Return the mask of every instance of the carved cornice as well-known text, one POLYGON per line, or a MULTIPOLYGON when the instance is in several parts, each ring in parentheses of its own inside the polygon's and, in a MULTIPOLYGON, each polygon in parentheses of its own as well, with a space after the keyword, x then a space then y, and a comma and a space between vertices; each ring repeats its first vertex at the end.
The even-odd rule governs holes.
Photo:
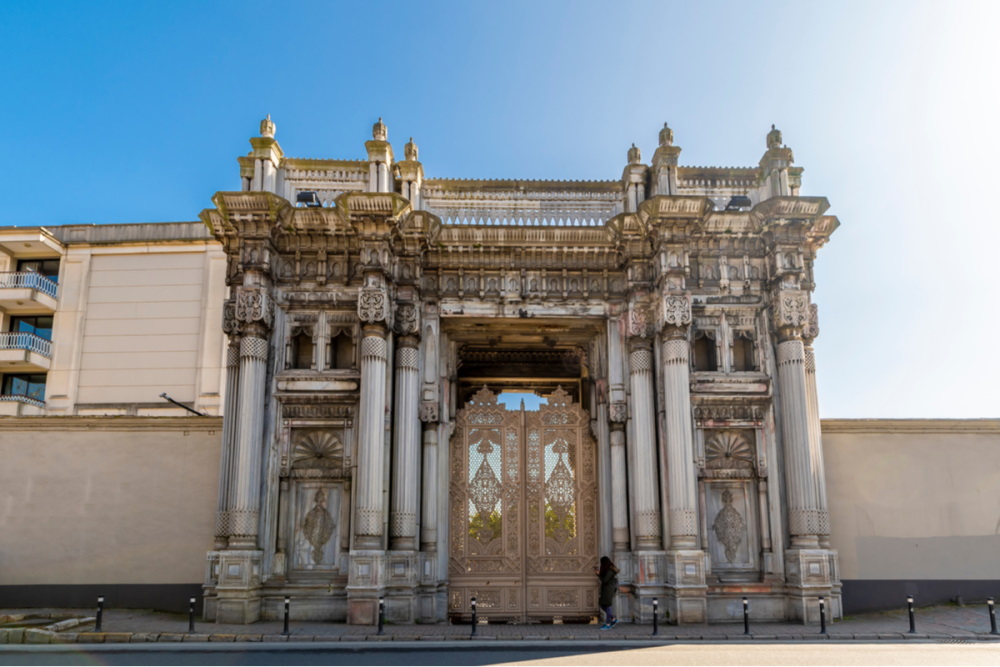
POLYGON ((135 431, 139 432, 152 431, 158 432, 167 431, 221 432, 223 417, 199 417, 192 415, 180 417, 78 416, 56 416, 6 417, 0 420, 0 431, 135 431))
MULTIPOLYGON (((902 433, 915 435, 926 434, 942 434, 946 435, 965 434, 1000 435, 1000 419, 821 419, 821 429, 824 435, 833 434, 868 433, 876 434, 883 433, 902 433)), ((829 443, 824 442, 824 447, 828 447, 829 443)))

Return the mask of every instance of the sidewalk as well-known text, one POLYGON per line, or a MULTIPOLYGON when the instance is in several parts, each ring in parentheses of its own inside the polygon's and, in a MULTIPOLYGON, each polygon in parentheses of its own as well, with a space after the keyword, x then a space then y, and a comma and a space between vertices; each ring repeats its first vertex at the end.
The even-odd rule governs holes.
POLYGON ((585 625, 478 625, 476 637, 470 637, 470 625, 385 625, 383 635, 376 635, 376 627, 314 621, 291 621, 289 636, 282 635, 283 621, 264 621, 249 625, 216 624, 196 619, 195 632, 189 634, 187 615, 143 610, 105 609, 101 633, 94 632, 94 609, 0 609, 0 644, 187 642, 283 642, 444 641, 538 641, 543 640, 566 641, 646 640, 677 641, 784 640, 822 641, 831 640, 896 640, 917 639, 953 642, 1000 641, 1000 635, 991 635, 986 605, 960 607, 948 605, 918 609, 916 613, 916 634, 910 634, 906 610, 863 614, 827 625, 828 635, 820 635, 818 624, 750 623, 751 637, 744 636, 742 623, 682 626, 660 625, 658 635, 652 636, 652 626, 621 623, 612 630, 602 632, 597 624, 585 625))

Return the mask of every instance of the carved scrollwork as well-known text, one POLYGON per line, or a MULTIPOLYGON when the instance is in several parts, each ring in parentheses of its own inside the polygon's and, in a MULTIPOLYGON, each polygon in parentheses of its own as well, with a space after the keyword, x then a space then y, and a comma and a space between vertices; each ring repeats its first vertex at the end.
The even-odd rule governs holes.
POLYGON ((663 322, 663 326, 685 327, 691 324, 692 320, 692 315, 691 300, 689 296, 683 295, 668 295, 663 298, 662 305, 663 309, 662 314, 663 322))
POLYGON ((635 337, 648 338, 652 333, 652 328, 647 307, 635 303, 630 310, 629 319, 629 335, 635 337))
POLYGON ((818 322, 818 309, 817 304, 809 304, 809 315, 808 322, 803 329, 803 337, 812 340, 818 337, 820 332, 818 322))
POLYGON ((609 407, 609 418, 610 422, 623 423, 627 421, 627 405, 623 402, 612 402, 609 407))
POLYGON ((229 336, 236 336, 242 334, 242 323, 236 318, 236 305, 233 300, 229 300, 224 303, 223 310, 223 332, 229 336))
POLYGON ((438 403, 434 401, 423 401, 420 406, 419 417, 421 422, 428 423, 433 423, 439 421, 439 410, 438 403))
POLYGON ((366 286, 361 289, 358 300, 358 317, 362 322, 373 323, 383 322, 389 325, 390 321, 390 310, 388 296, 386 292, 383 288, 376 286, 366 286))
POLYGON ((268 293, 263 288, 255 287, 239 287, 236 292, 235 313, 235 319, 239 322, 245 324, 259 323, 268 328, 272 326, 274 315, 274 302, 268 293))
POLYGON ((808 323, 810 314, 808 295, 804 291, 791 290, 779 292, 775 310, 776 327, 781 328, 789 328, 800 329, 808 323))
POLYGON ((409 303, 402 303, 397 306, 395 321, 395 328, 397 333, 401 335, 413 335, 419 332, 419 315, 416 305, 409 303))

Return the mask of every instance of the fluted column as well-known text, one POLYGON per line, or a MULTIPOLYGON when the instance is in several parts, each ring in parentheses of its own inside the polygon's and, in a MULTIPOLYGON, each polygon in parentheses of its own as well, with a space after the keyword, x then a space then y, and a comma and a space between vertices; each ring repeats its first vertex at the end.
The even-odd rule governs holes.
POLYGON ((818 548, 819 518, 816 484, 816 464, 809 423, 809 403, 805 367, 805 351, 802 337, 802 327, 806 324, 808 303, 806 296, 800 292, 781 292, 776 312, 779 337, 776 353, 779 397, 788 505, 788 526, 793 548, 818 548))
POLYGON ((690 346, 682 328, 673 327, 668 330, 663 346, 666 446, 666 457, 668 472, 668 490, 670 537, 670 550, 697 549, 698 526, 696 493, 697 487, 694 462, 693 428, 691 414, 689 380, 689 356, 690 346))
POLYGON ((238 440, 236 449, 233 503, 230 511, 231 533, 229 544, 231 549, 256 549, 259 524, 259 511, 265 394, 266 366, 269 344, 265 338, 254 335, 245 335, 240 340, 239 389, 237 413, 238 440))
POLYGON ((437 422, 423 423, 423 477, 424 483, 422 496, 421 517, 421 550, 431 552, 437 550, 438 494, 438 477, 437 473, 438 459, 438 426, 437 422))
MULTIPOLYGON (((629 550, 629 540, 628 521, 625 437, 624 424, 620 422, 611 422, 610 427, 611 473, 612 536, 615 553, 625 552, 629 550)), ((624 412, 625 405, 620 403, 621 411, 624 412)))
MULTIPOLYGON (((232 479, 235 468, 235 455, 238 439, 237 419, 238 409, 240 343, 238 335, 231 338, 227 351, 226 378, 225 396, 223 410, 223 426, 217 513, 214 549, 225 549, 228 545, 231 528, 230 510, 232 505, 232 479)), ((232 331, 234 320, 227 317, 226 323, 232 331)))
POLYGON ((420 460, 420 429, 418 417, 419 386, 418 339, 410 335, 397 338, 396 361, 395 397, 394 407, 395 415, 392 475, 392 503, 390 513, 390 548, 400 550, 417 550, 416 522, 420 460))
POLYGON ((636 509, 635 507, 637 548, 658 550, 662 548, 660 511, 658 502, 657 461, 655 446, 655 426, 653 364, 653 357, 650 341, 638 338, 632 341, 629 359, 632 411, 636 468, 634 472, 636 509))
POLYGON ((819 544, 824 548, 830 548, 830 526, 826 490, 826 483, 824 461, 822 449, 822 436, 816 379, 816 365, 812 343, 819 333, 817 306, 811 303, 809 322, 803 331, 804 353, 805 357, 804 366, 805 370, 810 442, 815 470, 815 481, 816 503, 818 515, 817 524, 819 544))
POLYGON ((377 549, 381 547, 383 523, 383 496, 382 481, 384 465, 384 453, 383 428, 386 405, 385 392, 387 353, 386 329, 381 323, 370 323, 363 327, 361 346, 361 396, 359 414, 358 459, 358 474, 355 519, 356 546, 361 549, 377 549))

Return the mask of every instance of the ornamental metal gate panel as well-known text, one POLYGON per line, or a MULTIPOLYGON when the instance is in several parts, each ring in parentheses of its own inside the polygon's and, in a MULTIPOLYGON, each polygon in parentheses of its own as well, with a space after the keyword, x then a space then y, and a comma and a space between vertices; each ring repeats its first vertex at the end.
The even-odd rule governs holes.
POLYGON ((523 622, 531 620, 584 620, 597 613, 597 582, 592 570, 597 564, 597 504, 596 453, 587 413, 559 387, 537 411, 508 410, 485 385, 458 414, 456 433, 452 441, 450 467, 450 503, 449 616, 468 619, 471 614, 470 598, 477 597, 477 614, 493 621, 523 622))

